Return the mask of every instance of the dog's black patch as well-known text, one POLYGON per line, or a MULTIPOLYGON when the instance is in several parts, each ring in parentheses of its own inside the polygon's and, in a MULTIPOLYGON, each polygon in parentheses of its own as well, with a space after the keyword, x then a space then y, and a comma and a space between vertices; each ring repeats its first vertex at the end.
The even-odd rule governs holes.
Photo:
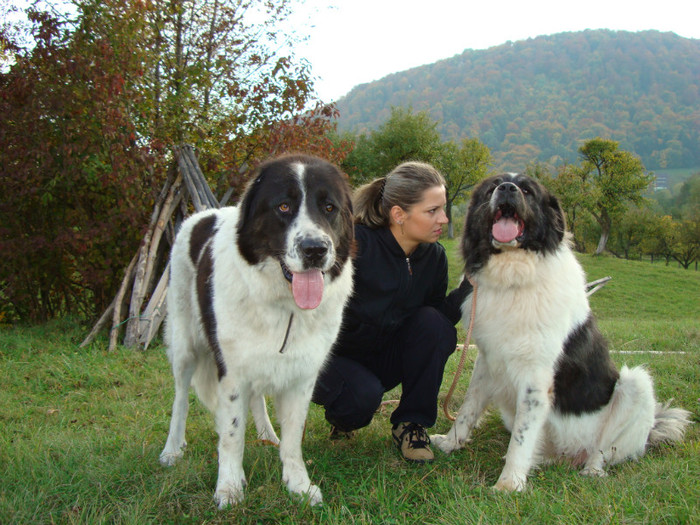
POLYGON ((237 226, 238 248, 244 259, 251 265, 261 263, 266 257, 284 253, 286 239, 285 234, 290 224, 298 214, 302 199, 302 191, 290 164, 276 159, 261 165, 246 191, 240 204, 240 217, 237 226))
POLYGON ((554 384, 554 407, 562 413, 578 415, 598 410, 609 402, 619 375, 610 357, 606 340, 600 332, 592 315, 589 315, 588 319, 574 330, 566 340, 563 351, 557 363, 554 384))
POLYGON ((351 192, 348 185, 347 177, 332 164, 314 158, 315 162, 308 164, 307 174, 304 180, 306 194, 309 201, 309 215, 318 224, 327 226, 326 230, 332 239, 336 250, 336 261, 330 272, 331 279, 336 278, 341 272, 345 263, 352 255, 354 239, 354 232, 352 212, 351 192))
POLYGON ((206 248, 200 258, 197 267, 196 281, 197 295, 201 313, 202 321, 207 340, 215 358, 219 381, 226 373, 226 368, 217 334, 217 323, 214 309, 212 284, 211 280, 213 275, 213 259, 211 251, 211 244, 206 248))
POLYGON ((212 215, 202 219, 193 226, 190 238, 190 246, 189 253, 192 263, 196 266, 199 260, 202 250, 207 242, 212 238, 216 231, 216 217, 212 215))

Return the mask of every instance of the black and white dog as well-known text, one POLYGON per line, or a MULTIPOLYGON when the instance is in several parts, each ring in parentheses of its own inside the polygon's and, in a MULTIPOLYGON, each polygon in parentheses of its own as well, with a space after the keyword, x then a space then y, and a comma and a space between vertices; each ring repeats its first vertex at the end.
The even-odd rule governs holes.
POLYGON ((279 444, 285 484, 290 492, 306 497, 312 505, 322 503, 321 490, 311 483, 302 456, 301 443, 314 383, 339 331, 343 309, 352 289, 351 252, 354 246, 351 194, 347 178, 334 165, 312 156, 296 155, 272 159, 258 169, 237 206, 197 213, 183 223, 172 250, 166 338, 176 387, 169 435, 159 461, 170 466, 183 456, 189 387, 192 383, 201 401, 214 413, 219 440, 219 468, 215 497, 220 507, 242 501, 246 480, 242 465, 248 407, 252 411, 259 437, 279 444), (274 396, 281 433, 280 443, 267 415, 264 393, 274 396))
MULTIPOLYGON (((464 402, 448 434, 431 436, 433 444, 447 453, 463 447, 488 404, 496 405, 511 436, 504 468, 494 488, 509 491, 524 490, 529 469, 541 461, 566 458, 583 467, 582 474, 604 476, 604 467, 643 455, 647 444, 682 439, 690 413, 656 403, 651 376, 642 367, 616 369, 610 357, 607 344, 596 325, 586 297, 584 272, 571 250, 564 215, 557 198, 534 179, 521 175, 504 175, 487 178, 473 191, 462 240, 465 271, 477 285, 476 307, 473 336, 479 350, 464 402)), ((469 295, 463 306, 464 323, 470 318, 472 299, 469 295)))

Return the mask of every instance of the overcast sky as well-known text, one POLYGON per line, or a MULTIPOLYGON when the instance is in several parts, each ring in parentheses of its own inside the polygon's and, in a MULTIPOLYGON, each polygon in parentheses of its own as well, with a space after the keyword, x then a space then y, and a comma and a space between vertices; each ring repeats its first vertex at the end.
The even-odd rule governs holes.
POLYGON ((484 49, 505 43, 548 34, 589 29, 604 29, 637 31, 651 29, 673 32, 684 37, 700 39, 700 1, 692 0, 524 0, 306 0, 304 7, 294 15, 309 36, 308 41, 297 52, 308 59, 317 78, 316 87, 322 100, 329 102, 346 94, 356 85, 379 79, 389 74, 454 56, 468 49, 484 49))

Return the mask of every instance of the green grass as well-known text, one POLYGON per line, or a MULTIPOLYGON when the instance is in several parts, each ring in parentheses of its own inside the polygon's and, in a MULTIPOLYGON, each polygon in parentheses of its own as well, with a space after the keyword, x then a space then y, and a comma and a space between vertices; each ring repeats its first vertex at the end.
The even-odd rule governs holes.
MULTIPOLYGON (((144 353, 121 348, 109 354, 103 339, 85 349, 77 349, 87 329, 68 319, 33 327, 0 327, 0 523, 411 523, 451 524, 456 523, 700 523, 700 428, 694 423, 682 444, 654 448, 640 460, 612 468, 607 479, 587 479, 565 465, 550 465, 532 473, 526 493, 511 495, 491 491, 499 473, 509 439, 496 414, 488 414, 468 448, 448 456, 438 453, 434 464, 419 467, 402 462, 390 442, 389 406, 351 441, 331 442, 321 408, 312 404, 303 450, 312 479, 321 487, 325 498, 323 508, 310 508, 292 498, 283 487, 278 452, 274 447, 257 444, 250 427, 244 464, 249 482, 245 501, 233 509, 218 511, 212 497, 217 473, 216 435, 211 417, 193 397, 188 426, 188 449, 181 464, 166 470, 157 460, 167 435, 174 387, 162 346, 155 346, 144 353)), ((692 411, 696 422, 700 413, 700 273, 654 264, 581 256, 590 280, 609 275, 614 279, 592 297, 593 308, 610 342, 616 364, 646 364, 654 376, 658 396, 692 411), (650 350, 658 353, 619 353, 650 350)), ((460 271, 454 240, 444 242, 451 259, 451 279, 454 286, 460 271)), ((443 385, 442 400, 451 382, 459 357, 456 353, 450 360, 443 385)), ((455 394, 453 412, 464 394, 470 373, 468 365, 455 394)), ((440 415, 435 431, 447 431, 450 422, 440 415)), ((398 392, 389 392, 386 399, 395 399, 398 392)))

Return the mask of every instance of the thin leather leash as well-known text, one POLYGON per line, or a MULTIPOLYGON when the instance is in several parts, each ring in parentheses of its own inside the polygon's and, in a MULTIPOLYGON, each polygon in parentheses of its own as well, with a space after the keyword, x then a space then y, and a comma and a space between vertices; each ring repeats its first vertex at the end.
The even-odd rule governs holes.
POLYGON ((471 338, 475 317, 477 297, 477 284, 471 277, 467 276, 468 280, 473 287, 471 308, 469 325, 467 331, 465 342, 463 346, 461 357, 450 388, 443 402, 443 411, 446 417, 451 421, 455 421, 455 417, 450 414, 448 409, 448 405, 456 387, 457 383, 465 365, 467 352, 471 338))

